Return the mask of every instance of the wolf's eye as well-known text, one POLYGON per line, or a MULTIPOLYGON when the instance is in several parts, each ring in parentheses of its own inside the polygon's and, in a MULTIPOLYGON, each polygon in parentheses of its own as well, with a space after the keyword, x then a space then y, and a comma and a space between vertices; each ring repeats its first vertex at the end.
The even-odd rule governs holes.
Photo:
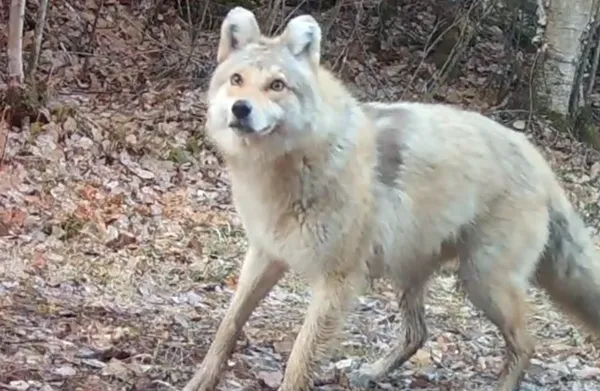
POLYGON ((235 73, 231 75, 230 80, 231 85, 238 86, 242 84, 243 80, 241 75, 237 73, 235 73))
POLYGON ((282 80, 276 79, 271 82, 270 87, 273 91, 281 91, 285 88, 285 84, 282 80))

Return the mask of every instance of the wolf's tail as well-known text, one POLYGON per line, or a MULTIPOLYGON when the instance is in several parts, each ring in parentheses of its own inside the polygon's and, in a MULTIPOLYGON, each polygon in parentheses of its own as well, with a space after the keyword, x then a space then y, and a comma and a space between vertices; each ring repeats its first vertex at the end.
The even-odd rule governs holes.
POLYGON ((545 251, 538 265, 537 272, 537 283, 547 291, 550 296, 565 312, 581 321, 594 332, 600 334, 600 257, 597 253, 590 236, 581 218, 570 204, 563 191, 557 189, 556 195, 549 205, 550 220, 549 227, 549 236, 545 251))

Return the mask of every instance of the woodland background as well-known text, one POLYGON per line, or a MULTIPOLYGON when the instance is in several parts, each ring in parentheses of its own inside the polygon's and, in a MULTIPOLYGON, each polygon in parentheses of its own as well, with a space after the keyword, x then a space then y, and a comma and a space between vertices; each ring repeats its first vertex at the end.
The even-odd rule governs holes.
MULTIPOLYGON (((215 66, 218 29, 227 11, 237 4, 254 10, 264 31, 278 32, 291 16, 311 12, 323 24, 323 59, 362 100, 406 100, 446 102, 477 110, 529 136, 549 160, 595 237, 600 227, 599 90, 595 83, 599 55, 598 4, 591 0, 543 2, 541 14, 536 1, 364 0, 315 1, 105 0, 26 1, 5 0, 0 8, 0 57, 0 333, 0 390, 130 391, 181 389, 204 355, 231 296, 246 244, 240 222, 232 207, 228 179, 219 157, 204 138, 205 86, 215 66)), ((432 281, 426 308, 430 337, 425 347, 393 376, 377 385, 380 390, 491 390, 502 362, 503 342, 497 331, 455 288, 455 277, 443 271, 432 281)), ((276 389, 309 298, 305 283, 289 275, 253 314, 220 385, 221 390, 276 389)), ((551 307, 543 294, 532 288, 530 326, 539 341, 523 390, 596 390, 600 388, 600 354, 585 333, 551 307)), ((365 296, 347 324, 340 348, 320 368, 318 390, 348 390, 345 373, 394 343, 396 304, 387 283, 380 282, 365 296)))

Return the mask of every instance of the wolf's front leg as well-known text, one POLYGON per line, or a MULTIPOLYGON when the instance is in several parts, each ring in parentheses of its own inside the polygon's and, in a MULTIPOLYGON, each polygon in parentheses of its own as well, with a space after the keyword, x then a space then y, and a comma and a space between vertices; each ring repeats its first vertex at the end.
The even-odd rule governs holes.
POLYGON ((351 275, 332 274, 322 277, 313 287, 313 297, 308 309, 304 322, 292 349, 287 365, 282 385, 280 386, 279 391, 304 391, 312 389, 312 374, 318 355, 325 352, 328 344, 330 344, 342 325, 351 302, 359 291, 364 285, 364 276, 357 274, 351 275))
POLYGON ((255 308, 285 273, 287 267, 283 262, 271 260, 261 251, 251 246, 246 255, 240 274, 237 288, 231 303, 224 318, 220 324, 213 342, 200 367, 195 373, 192 379, 188 382, 183 391, 208 391, 214 389, 218 382, 223 363, 227 360, 235 345, 237 336, 255 308))

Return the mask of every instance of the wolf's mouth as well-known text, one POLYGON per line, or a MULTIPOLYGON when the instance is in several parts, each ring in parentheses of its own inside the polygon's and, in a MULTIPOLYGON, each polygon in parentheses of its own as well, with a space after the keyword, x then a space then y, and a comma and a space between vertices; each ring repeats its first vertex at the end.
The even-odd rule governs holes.
POLYGON ((229 124, 229 127, 233 128, 237 133, 250 134, 255 132, 253 128, 249 125, 247 123, 243 123, 239 121, 234 121, 229 124))
POLYGON ((231 123, 230 122, 229 127, 235 131, 240 135, 249 137, 264 136, 269 134, 275 129, 276 125, 270 125, 258 130, 255 129, 248 124, 240 121, 235 121, 231 123))

